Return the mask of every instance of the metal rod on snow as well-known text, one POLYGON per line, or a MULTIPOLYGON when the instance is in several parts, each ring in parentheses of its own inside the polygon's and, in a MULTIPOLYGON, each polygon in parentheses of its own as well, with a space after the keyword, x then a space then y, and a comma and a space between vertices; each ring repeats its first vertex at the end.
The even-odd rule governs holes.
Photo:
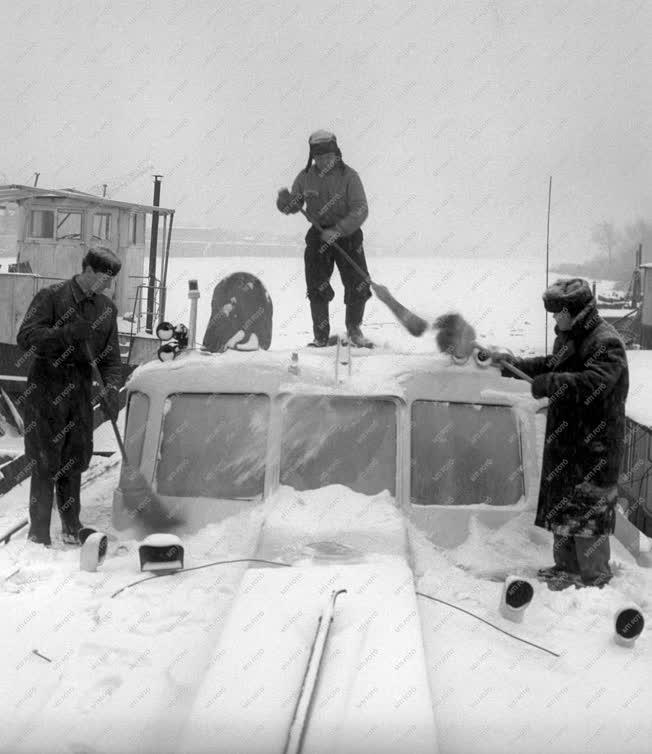
POLYGON ((339 595, 347 592, 346 588, 332 592, 328 606, 319 616, 316 630, 303 678, 283 754, 298 754, 302 751, 303 742, 310 714, 310 708, 316 687, 330 629, 334 616, 335 603, 339 595))

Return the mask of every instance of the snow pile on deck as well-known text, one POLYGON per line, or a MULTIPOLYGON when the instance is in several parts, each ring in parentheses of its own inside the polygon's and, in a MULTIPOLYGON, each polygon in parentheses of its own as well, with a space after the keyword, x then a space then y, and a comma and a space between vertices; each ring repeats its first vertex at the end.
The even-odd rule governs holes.
POLYGON ((406 556, 406 537, 404 520, 392 497, 386 490, 376 495, 363 495, 341 485, 330 485, 321 489, 298 492, 291 487, 281 486, 277 494, 270 499, 266 511, 259 550, 266 557, 290 562, 312 557, 328 557, 328 551, 335 557, 359 558, 369 554, 406 556))

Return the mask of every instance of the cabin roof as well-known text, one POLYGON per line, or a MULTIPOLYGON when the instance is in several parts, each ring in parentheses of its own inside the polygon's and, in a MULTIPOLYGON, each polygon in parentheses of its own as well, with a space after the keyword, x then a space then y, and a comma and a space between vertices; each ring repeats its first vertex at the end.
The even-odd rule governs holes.
POLYGON ((27 199, 54 198, 62 198, 75 200, 86 206, 101 206, 109 208, 117 208, 148 213, 157 212, 162 215, 170 215, 174 213, 173 209, 142 204, 119 201, 76 190, 71 188, 61 189, 51 189, 13 184, 0 185, 0 204, 11 202, 19 204, 27 199))
POLYGON ((216 393, 289 393, 298 395, 323 394, 384 397, 395 396, 408 401, 418 398, 437 400, 511 405, 514 395, 530 393, 529 385, 519 380, 502 378, 497 369, 484 369, 471 362, 463 366, 453 365, 449 358, 440 354, 402 354, 380 349, 352 356, 352 372, 350 377, 346 366, 339 366, 340 383, 335 382, 334 349, 328 349, 331 353, 315 353, 315 348, 298 350, 300 374, 295 376, 287 372, 292 351, 262 351, 246 352, 228 351, 222 354, 187 353, 171 362, 152 361, 139 367, 131 376, 128 387, 133 391, 143 390, 151 396, 163 397, 175 392, 216 393))

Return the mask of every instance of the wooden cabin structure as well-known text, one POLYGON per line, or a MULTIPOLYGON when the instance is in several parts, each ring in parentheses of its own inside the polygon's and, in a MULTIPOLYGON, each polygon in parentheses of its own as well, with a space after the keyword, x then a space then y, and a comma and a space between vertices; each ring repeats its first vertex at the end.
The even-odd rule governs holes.
POLYGON ((150 358, 155 352, 158 342, 150 330, 164 315, 167 270, 174 210, 158 206, 130 203, 69 189, 52 189, 15 185, 0 186, 0 206, 15 205, 16 261, 7 271, 0 269, 0 309, 4 316, 0 318, 0 383, 12 394, 20 393, 31 360, 16 344, 17 332, 33 297, 40 289, 81 272, 82 260, 89 247, 103 246, 115 252, 122 262, 122 269, 111 288, 105 292, 116 304, 120 317, 121 351, 125 364, 134 365, 150 358), (156 257, 153 276, 145 273, 146 255, 146 221, 149 214, 157 230, 160 217, 163 222, 163 232, 151 234, 159 243, 149 252, 156 257))

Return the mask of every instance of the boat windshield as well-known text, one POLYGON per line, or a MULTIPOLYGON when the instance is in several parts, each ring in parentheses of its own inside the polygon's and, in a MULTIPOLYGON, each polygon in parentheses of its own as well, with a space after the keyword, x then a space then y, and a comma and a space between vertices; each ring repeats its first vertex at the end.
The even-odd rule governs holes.
POLYGON ((515 415, 509 406, 418 400, 412 404, 411 464, 411 502, 420 505, 464 505, 482 503, 493 505, 515 505, 524 493, 524 486, 520 436, 515 415))
POLYGON ((156 472, 157 491, 165 495, 187 497, 204 497, 234 499, 250 499, 262 496, 264 485, 267 438, 269 424, 270 396, 257 394, 173 394, 167 399, 156 472))
POLYGON ((377 494, 385 489, 394 496, 396 485, 397 427, 397 410, 395 402, 390 399, 347 397, 328 395, 300 396, 282 396, 282 433, 280 481, 300 491, 319 488, 338 483, 363 494, 377 494))

